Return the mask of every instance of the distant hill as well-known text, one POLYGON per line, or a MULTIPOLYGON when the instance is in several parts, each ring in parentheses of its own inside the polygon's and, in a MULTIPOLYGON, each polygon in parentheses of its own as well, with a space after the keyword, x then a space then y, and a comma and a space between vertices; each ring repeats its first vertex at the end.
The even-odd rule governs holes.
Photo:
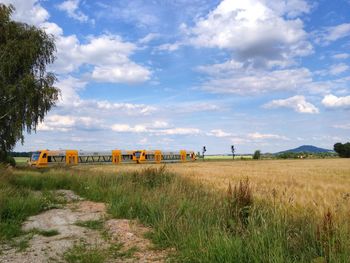
POLYGON ((294 153, 304 152, 313 153, 322 153, 333 152, 333 150, 326 149, 317 147, 316 146, 308 145, 302 145, 302 146, 284 151, 282 151, 275 154, 278 154, 291 152, 294 153))

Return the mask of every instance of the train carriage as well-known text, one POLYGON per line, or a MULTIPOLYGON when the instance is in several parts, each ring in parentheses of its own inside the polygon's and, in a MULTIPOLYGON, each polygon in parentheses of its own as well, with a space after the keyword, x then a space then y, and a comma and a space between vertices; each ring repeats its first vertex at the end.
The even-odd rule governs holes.
POLYGON ((90 164, 107 164, 138 163, 136 164, 145 163, 159 163, 180 162, 195 161, 196 157, 194 151, 187 151, 183 150, 179 151, 169 152, 158 150, 116 150, 101 152, 88 152, 73 150, 57 150, 53 151, 49 150, 40 150, 33 153, 29 162, 30 166, 37 167, 47 167, 53 165, 67 165, 90 164))

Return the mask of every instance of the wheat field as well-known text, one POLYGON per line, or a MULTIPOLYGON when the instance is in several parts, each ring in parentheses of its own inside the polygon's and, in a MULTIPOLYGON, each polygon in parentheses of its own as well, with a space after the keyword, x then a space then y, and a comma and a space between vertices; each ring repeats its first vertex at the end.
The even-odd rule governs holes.
MULTIPOLYGON (((276 201, 283 204, 288 203, 292 206, 297 206, 319 208, 320 212, 324 212, 327 209, 337 209, 349 207, 350 201, 350 159, 305 159, 303 160, 270 160, 248 161, 231 161, 205 162, 199 161, 192 163, 173 163, 165 165, 168 170, 185 177, 190 178, 206 185, 211 188, 226 191, 228 187, 229 183, 234 184, 243 179, 248 178, 256 196, 264 199, 276 201)), ((111 165, 77 166, 76 169, 104 172, 114 172, 119 173, 140 170, 146 167, 159 167, 159 164, 123 164, 117 166, 111 165)))

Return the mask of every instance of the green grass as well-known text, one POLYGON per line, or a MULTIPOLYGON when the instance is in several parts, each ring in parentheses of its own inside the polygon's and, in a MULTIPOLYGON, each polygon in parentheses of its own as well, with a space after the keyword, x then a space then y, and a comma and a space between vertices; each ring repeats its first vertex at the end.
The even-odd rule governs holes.
POLYGON ((64 259, 69 263, 100 263, 105 262, 107 256, 104 249, 103 249, 96 247, 88 247, 86 244, 82 243, 81 244, 77 244, 72 248, 67 251, 64 255, 64 259))
POLYGON ((75 225, 88 228, 94 230, 103 230, 104 225, 104 221, 102 220, 90 220, 86 221, 79 221, 75 223, 75 225))
POLYGON ((64 253, 64 259, 69 263, 100 263, 104 262, 108 259, 119 259, 132 258, 137 251, 138 251, 138 247, 132 247, 122 252, 123 244, 117 243, 112 244, 107 248, 92 246, 87 245, 83 240, 79 244, 75 244, 74 246, 64 253))
POLYGON ((46 237, 50 237, 55 236, 60 234, 56 229, 44 230, 38 229, 34 229, 36 230, 32 230, 32 232, 46 237))
MULTIPOLYGON (((10 174, 0 176, 0 233, 2 239, 8 239, 21 234, 17 227, 28 216, 48 208, 46 200, 33 194, 33 190, 47 191, 57 189, 70 189, 89 200, 107 202, 112 217, 121 218, 139 219, 143 224, 153 227, 153 232, 149 236, 159 248, 172 247, 176 249, 174 260, 182 262, 310 262, 321 259, 330 262, 348 262, 350 255, 350 232, 348 219, 337 220, 337 215, 331 213, 323 218, 318 218, 315 212, 309 209, 288 207, 283 204, 272 204, 256 200, 248 185, 244 182, 225 193, 214 191, 202 185, 167 172, 163 168, 156 170, 150 168, 145 170, 124 174, 112 174, 64 169, 57 169, 38 171, 16 170, 10 174)), ((65 256, 68 262, 102 262, 104 254, 100 250, 88 249, 77 246, 65 256)), ((97 222, 89 222, 85 227, 99 227, 97 222)))
POLYGON ((28 163, 26 162, 30 159, 27 157, 14 157, 15 160, 17 165, 24 165, 28 163))
MULTIPOLYGON (((206 154, 205 159, 214 160, 232 160, 232 154, 231 156, 225 155, 207 155, 206 154)), ((245 159, 252 159, 252 156, 250 155, 235 155, 234 159, 236 160, 245 159)))
POLYGON ((109 247, 108 252, 111 257, 115 259, 119 258, 132 258, 134 255, 138 250, 138 248, 134 246, 122 252, 123 244, 119 243, 114 243, 116 244, 113 244, 109 247))

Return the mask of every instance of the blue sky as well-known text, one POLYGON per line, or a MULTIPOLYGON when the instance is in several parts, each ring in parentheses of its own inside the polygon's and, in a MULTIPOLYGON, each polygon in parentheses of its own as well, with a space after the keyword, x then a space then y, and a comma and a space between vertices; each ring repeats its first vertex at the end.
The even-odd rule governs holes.
POLYGON ((206 144, 208 153, 230 153, 230 145, 234 144, 238 153, 248 153, 258 149, 264 152, 274 152, 305 144, 331 148, 336 141, 350 141, 350 0, 322 1, 286 0, 209 1, 203 0, 106 1, 70 0, 64 1, 0 0, 4 3, 12 3, 16 9, 13 19, 38 26, 55 36, 57 51, 55 63, 48 68, 58 75, 57 87, 61 88, 61 99, 39 126, 37 132, 25 137, 25 143, 15 146, 17 151, 47 148, 51 149, 66 148, 88 150, 132 149, 136 148, 173 150, 186 149, 198 151, 206 144))

